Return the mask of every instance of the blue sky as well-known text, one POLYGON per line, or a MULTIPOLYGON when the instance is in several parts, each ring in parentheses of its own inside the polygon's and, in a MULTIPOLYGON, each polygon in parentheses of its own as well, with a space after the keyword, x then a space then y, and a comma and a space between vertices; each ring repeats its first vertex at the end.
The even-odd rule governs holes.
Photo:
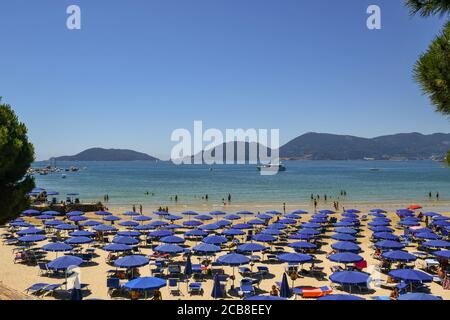
POLYGON ((194 120, 203 120, 205 128, 280 128, 282 144, 308 131, 355 135, 368 137, 401 132, 450 132, 449 120, 435 112, 412 79, 412 68, 418 56, 440 30, 444 21, 434 18, 410 17, 402 1, 382 0, 308 0, 108 0, 84 1, 76 0, 2 0, 0 4, 0 96, 14 107, 21 120, 27 124, 31 140, 35 145, 38 160, 52 156, 76 153, 86 148, 96 146, 134 149, 167 159, 174 143, 170 141, 170 133, 177 128, 192 128, 194 120), (82 31, 69 31, 66 27, 66 7, 72 4, 80 5, 82 12, 82 31), (382 8, 382 30, 371 31, 366 28, 366 9, 372 3, 382 8))

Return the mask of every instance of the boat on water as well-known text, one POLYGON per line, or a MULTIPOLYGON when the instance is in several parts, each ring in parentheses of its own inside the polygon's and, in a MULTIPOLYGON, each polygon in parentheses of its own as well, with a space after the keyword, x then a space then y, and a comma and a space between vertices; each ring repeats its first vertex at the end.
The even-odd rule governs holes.
POLYGON ((272 163, 268 164, 258 165, 257 168, 260 171, 286 171, 286 167, 281 163, 277 164, 273 164, 272 163))

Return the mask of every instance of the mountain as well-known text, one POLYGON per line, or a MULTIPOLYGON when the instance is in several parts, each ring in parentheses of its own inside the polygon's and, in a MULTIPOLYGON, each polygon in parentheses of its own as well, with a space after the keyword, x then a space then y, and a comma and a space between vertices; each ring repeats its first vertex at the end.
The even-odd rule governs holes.
POLYGON ((374 138, 364 138, 346 135, 339 135, 320 133, 307 133, 292 140, 280 148, 280 158, 287 159, 330 160, 354 160, 366 158, 373 158, 378 160, 387 159, 407 159, 411 160, 422 159, 443 158, 450 148, 450 134, 437 133, 429 135, 425 135, 418 133, 406 133, 382 136, 374 138))
POLYGON ((63 161, 134 161, 141 160, 150 161, 154 161, 159 160, 147 154, 125 149, 111 149, 95 148, 91 148, 72 156, 64 156, 51 158, 50 160, 63 161))

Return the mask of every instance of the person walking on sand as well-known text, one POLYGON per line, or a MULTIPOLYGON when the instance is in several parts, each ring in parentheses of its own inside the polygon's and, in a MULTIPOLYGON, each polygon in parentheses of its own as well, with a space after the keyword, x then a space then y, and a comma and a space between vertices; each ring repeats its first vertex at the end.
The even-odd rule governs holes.
POLYGON ((314 212, 318 211, 317 210, 317 201, 318 200, 314 199, 314 212))
POLYGON ((132 207, 132 211, 135 212, 136 212, 136 207, 134 204, 132 207))
POLYGON ((143 212, 143 207, 141 203, 139 206, 140 213, 142 216, 143 212))
POLYGON ((437 192, 436 195, 436 199, 439 200, 439 192, 437 192))

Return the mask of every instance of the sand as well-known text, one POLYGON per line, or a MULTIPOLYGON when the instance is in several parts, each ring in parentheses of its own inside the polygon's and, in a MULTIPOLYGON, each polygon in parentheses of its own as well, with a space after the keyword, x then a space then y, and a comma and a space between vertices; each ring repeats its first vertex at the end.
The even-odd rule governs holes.
MULTIPOLYGON (((39 276, 38 266, 31 266, 20 264, 14 264, 13 246, 7 246, 1 243, 0 248, 0 290, 0 299, 25 299, 24 290, 32 284, 40 282, 51 283, 61 283, 65 279, 39 276), (5 294, 5 286, 17 294, 5 294)), ((116 268, 106 265, 106 258, 108 253, 100 249, 96 249, 96 253, 100 256, 94 258, 94 264, 81 268, 81 279, 83 283, 89 284, 90 294, 85 298, 92 299, 110 299, 106 286, 106 275, 108 270, 116 268)), ((250 210, 254 212, 264 212, 268 210, 276 210, 283 211, 281 204, 233 204, 224 206, 205 204, 207 205, 185 207, 184 205, 172 205, 170 209, 171 213, 176 214, 188 209, 199 212, 206 212, 219 209, 231 213, 241 210, 250 210)), ((302 286, 331 286, 331 281, 327 278, 332 274, 330 267, 337 264, 326 259, 326 253, 331 251, 330 245, 336 241, 328 238, 326 245, 322 246, 322 253, 316 254, 316 258, 322 262, 315 264, 323 268, 326 275, 325 279, 319 280, 309 276, 301 277, 294 282, 295 287, 302 286)), ((412 203, 400 202, 388 203, 346 202, 343 206, 348 209, 355 208, 365 212, 372 208, 382 208, 390 212, 386 215, 393 221, 392 226, 396 225, 398 218, 394 213, 395 209, 404 208, 412 203)), ((204 291, 203 296, 194 295, 190 296, 187 291, 187 283, 180 283, 181 296, 174 296, 170 294, 168 286, 161 289, 164 300, 181 299, 185 300, 206 299, 211 299, 213 280, 207 280, 202 283, 204 291)), ((276 281, 281 281, 283 273, 287 264, 270 264, 264 263, 255 263, 252 267, 254 271, 258 265, 267 265, 270 270, 270 276, 262 280, 259 286, 258 294, 267 294, 276 281)), ((374 250, 369 247, 373 244, 369 241, 371 233, 365 220, 362 227, 360 245, 363 251, 361 254, 367 261, 370 269, 372 265, 376 265, 380 262, 370 257, 374 250)), ((442 201, 429 201, 423 211, 434 211, 448 215, 450 203, 442 201)), ((309 220, 313 211, 310 203, 286 204, 286 212, 290 212, 296 209, 303 209, 312 213, 302 216, 301 222, 309 220)), ((432 294, 442 296, 445 300, 450 300, 450 290, 443 290, 441 285, 434 283, 429 284, 432 294)), ((390 294, 390 290, 374 287, 375 291, 368 294, 361 294, 370 300, 370 296, 385 296, 390 294)), ((109 211, 128 220, 121 213, 132 209, 123 207, 110 207, 109 211)), ((141 276, 151 276, 150 265, 139 268, 141 276)), ((237 287, 242 277, 238 272, 236 267, 236 278, 235 283, 237 287)), ((319 209, 330 209, 330 204, 320 203, 319 209)), ((57 254, 51 252, 46 255, 49 260, 54 259, 57 254)), ((141 250, 143 254, 151 254, 151 249, 145 248, 141 250)), ((232 275, 232 268, 224 267, 225 273, 232 275)), ((87 216, 92 219, 101 219, 89 212, 87 216)), ((242 299, 238 296, 228 295, 227 299, 242 299)), ((32 223, 39 224, 41 222, 33 218, 28 218, 32 223)), ((197 243, 187 240, 186 245, 193 246, 197 243)), ((192 263, 199 263, 198 257, 192 257, 192 263)), ((412 252, 416 250, 415 246, 404 249, 412 252)), ((3 225, 0 229, 0 235, 7 230, 3 225)), ((231 287, 232 281, 228 279, 227 290, 231 287)), ((401 235, 403 230, 396 230, 394 234, 401 235)), ((346 293, 334 288, 333 293, 346 293)), ((51 295, 38 299, 54 299, 51 295)), ((415 262, 418 266, 424 262, 419 259, 415 262)), ((41 246, 48 242, 44 241, 36 245, 41 246)), ((334 231, 330 231, 325 234, 330 236, 334 231)), ((376 275, 380 277, 386 279, 386 275, 376 275)), ((286 250, 294 252, 290 247, 286 250)), ((303 298, 295 297, 298 301, 303 298)), ((341 218, 340 213, 335 216, 341 218)), ((306 264, 305 269, 310 268, 306 264)), ((181 224, 182 220, 176 222, 181 224)))

